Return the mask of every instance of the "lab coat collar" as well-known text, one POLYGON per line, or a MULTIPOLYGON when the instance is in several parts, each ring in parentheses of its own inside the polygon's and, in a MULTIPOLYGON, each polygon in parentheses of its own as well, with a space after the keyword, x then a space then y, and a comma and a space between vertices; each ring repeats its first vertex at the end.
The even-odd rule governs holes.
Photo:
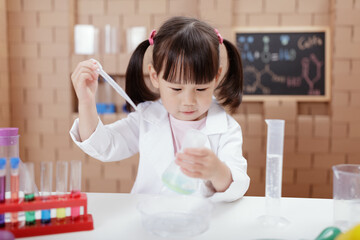
MULTIPOLYGON (((228 125, 226 114, 225 110, 217 103, 216 99, 214 99, 208 111, 207 119, 206 121, 206 125, 202 131, 208 135, 214 134, 218 134, 226 132, 228 125)), ((145 121, 160 126, 169 121, 168 117, 168 113, 162 104, 161 100, 158 100, 148 105, 142 109, 142 115, 145 121)))

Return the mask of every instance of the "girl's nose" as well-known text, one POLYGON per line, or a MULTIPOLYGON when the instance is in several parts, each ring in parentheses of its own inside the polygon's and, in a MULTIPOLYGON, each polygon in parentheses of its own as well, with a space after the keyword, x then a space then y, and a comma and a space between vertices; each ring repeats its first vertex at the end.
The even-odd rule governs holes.
POLYGON ((194 105, 196 101, 196 97, 194 92, 190 91, 186 91, 184 94, 183 100, 183 104, 186 105, 194 105))

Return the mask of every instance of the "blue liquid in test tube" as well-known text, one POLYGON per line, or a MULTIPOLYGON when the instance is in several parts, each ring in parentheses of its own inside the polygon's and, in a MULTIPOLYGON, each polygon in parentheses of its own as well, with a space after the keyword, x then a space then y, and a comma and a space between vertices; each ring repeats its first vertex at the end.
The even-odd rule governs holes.
POLYGON ((49 209, 45 210, 41 210, 41 223, 46 224, 51 222, 51 210, 49 209))
MULTIPOLYGON (((43 201, 47 201, 49 197, 50 195, 51 197, 52 188, 53 166, 52 162, 41 162, 40 167, 41 173, 40 186, 41 196, 43 201)), ((49 209, 43 209, 45 210, 41 210, 41 223, 46 224, 51 222, 51 210, 49 209)))

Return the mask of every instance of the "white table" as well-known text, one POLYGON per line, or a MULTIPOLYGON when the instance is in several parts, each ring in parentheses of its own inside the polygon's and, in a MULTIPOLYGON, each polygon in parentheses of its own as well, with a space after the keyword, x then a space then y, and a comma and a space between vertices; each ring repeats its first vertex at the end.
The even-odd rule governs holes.
MULTIPOLYGON (((333 217, 333 200, 329 199, 285 198, 281 198, 282 215, 292 222, 288 226, 281 228, 275 228, 263 227, 256 221, 257 217, 265 213, 265 197, 245 197, 233 203, 217 203, 215 206, 209 229, 203 234, 187 239, 196 240, 225 240, 234 239, 238 240, 255 239, 314 239, 325 228, 332 225, 333 217)), ((70 233, 49 235, 22 239, 72 239, 76 240, 85 239, 89 240, 92 239, 118 239, 129 240, 136 239, 143 240, 164 239, 164 238, 152 235, 143 228, 141 221, 141 216, 136 207, 137 203, 142 199, 149 196, 143 195, 117 194, 102 193, 88 193, 88 212, 93 215, 94 221, 94 230, 88 231, 70 233)))

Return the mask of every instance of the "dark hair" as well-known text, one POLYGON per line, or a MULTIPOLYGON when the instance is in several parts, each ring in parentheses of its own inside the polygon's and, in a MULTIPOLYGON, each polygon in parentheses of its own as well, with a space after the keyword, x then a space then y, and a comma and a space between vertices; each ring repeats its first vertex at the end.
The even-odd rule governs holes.
MULTIPOLYGON (((176 83, 188 83, 203 84, 211 82, 217 74, 220 66, 219 45, 219 39, 214 28, 203 22, 193 18, 183 17, 173 17, 166 21, 160 28, 154 38, 154 45, 152 57, 153 65, 155 70, 158 74, 163 70, 163 77, 166 81, 176 83)), ((223 43, 227 51, 228 61, 228 68, 224 76, 216 90, 216 95, 221 105, 229 107, 232 113, 242 102, 243 76, 241 59, 237 49, 232 43, 224 39, 223 43)), ((137 104, 142 102, 156 100, 159 96, 151 91, 147 86, 144 80, 143 71, 143 61, 145 53, 150 44, 148 40, 145 40, 137 47, 131 57, 126 73, 126 91, 131 99, 137 104)), ((132 108, 127 103, 127 110, 132 108)))

